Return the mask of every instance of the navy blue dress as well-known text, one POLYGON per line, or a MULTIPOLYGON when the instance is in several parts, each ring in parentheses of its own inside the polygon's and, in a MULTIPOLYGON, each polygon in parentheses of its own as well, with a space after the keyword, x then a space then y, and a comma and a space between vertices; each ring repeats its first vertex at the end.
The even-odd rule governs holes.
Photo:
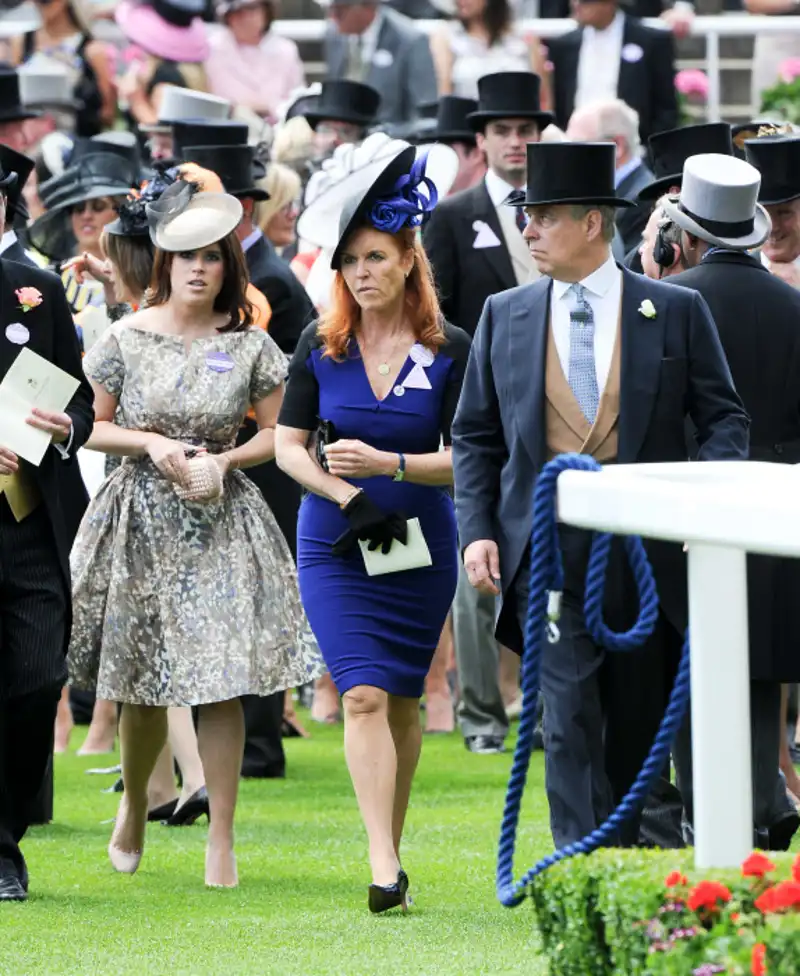
MULTIPOLYGON (((419 698, 455 592, 459 558, 453 500, 447 488, 392 481, 390 477, 382 476, 352 480, 385 512, 402 512, 407 518, 418 518, 433 560, 429 567, 369 577, 359 547, 346 557, 333 556, 331 545, 349 526, 338 505, 315 494, 307 494, 301 505, 298 524, 298 570, 301 595, 311 626, 340 695, 357 685, 374 686, 396 696, 419 698)), ((402 386, 413 370, 422 368, 409 355, 384 401, 374 396, 355 339, 343 361, 324 356, 315 322, 304 331, 293 358, 279 424, 314 432, 321 420, 331 422, 339 439, 357 439, 377 449, 409 455, 437 452, 442 441, 449 447, 451 426, 469 351, 469 338, 462 330, 446 325, 446 342, 424 369, 431 389, 402 386)), ((414 346, 415 358, 424 358, 427 350, 414 346)))

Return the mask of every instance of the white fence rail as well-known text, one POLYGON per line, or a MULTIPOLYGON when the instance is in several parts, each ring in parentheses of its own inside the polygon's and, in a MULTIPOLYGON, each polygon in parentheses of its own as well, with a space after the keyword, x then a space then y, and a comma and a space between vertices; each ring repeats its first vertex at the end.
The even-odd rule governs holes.
MULTIPOLYGON (((731 36, 751 36, 763 32, 800 32, 800 16, 787 16, 773 17, 742 14, 720 14, 712 16, 699 16, 695 18, 691 36, 704 36, 706 41, 706 69, 709 81, 709 92, 707 106, 707 117, 710 122, 721 120, 720 49, 720 38, 731 36)), ((298 41, 318 41, 323 38, 325 30, 324 20, 277 20, 273 26, 274 31, 298 41)), ((575 22, 568 19, 527 19, 520 22, 521 28, 542 38, 558 36, 575 28, 575 22)), ((429 33, 441 21, 418 21, 418 27, 429 33)), ((666 29, 666 24, 656 19, 649 19, 644 22, 655 27, 666 29)))

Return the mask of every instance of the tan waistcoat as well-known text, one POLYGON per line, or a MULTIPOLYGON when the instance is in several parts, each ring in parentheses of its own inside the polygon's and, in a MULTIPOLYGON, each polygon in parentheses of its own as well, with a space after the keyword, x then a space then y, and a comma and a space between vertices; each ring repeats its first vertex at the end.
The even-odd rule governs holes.
POLYGON ((11 510, 17 522, 21 522, 38 507, 42 500, 39 490, 32 476, 25 463, 20 460, 17 472, 12 475, 0 476, 0 495, 4 494, 11 510))
POLYGON ((600 399, 598 411, 593 426, 585 418, 571 389, 563 370, 553 334, 552 321, 548 321, 545 385, 545 415, 547 460, 561 453, 576 453, 591 454, 598 462, 605 463, 616 460, 617 454, 620 389, 621 334, 622 326, 620 301, 620 314, 608 377, 600 399))

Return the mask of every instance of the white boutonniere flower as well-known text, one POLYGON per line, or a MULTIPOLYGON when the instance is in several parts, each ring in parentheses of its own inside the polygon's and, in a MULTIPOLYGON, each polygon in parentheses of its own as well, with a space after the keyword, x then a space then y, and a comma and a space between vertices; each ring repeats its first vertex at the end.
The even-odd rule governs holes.
POLYGON ((647 319, 654 319, 658 315, 655 307, 651 300, 647 299, 640 304, 638 311, 647 319))

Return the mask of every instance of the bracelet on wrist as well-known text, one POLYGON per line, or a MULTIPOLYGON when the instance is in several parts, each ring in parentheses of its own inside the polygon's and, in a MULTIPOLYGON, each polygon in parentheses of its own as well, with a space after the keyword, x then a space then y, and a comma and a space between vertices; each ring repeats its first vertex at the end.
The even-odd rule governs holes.
POLYGON ((229 470, 239 470, 239 464, 237 460, 229 452, 225 452, 224 456, 225 456, 228 462, 229 470))
POLYGON ((347 495, 343 501, 339 503, 340 510, 344 511, 353 500, 362 492, 362 488, 355 488, 347 495))

